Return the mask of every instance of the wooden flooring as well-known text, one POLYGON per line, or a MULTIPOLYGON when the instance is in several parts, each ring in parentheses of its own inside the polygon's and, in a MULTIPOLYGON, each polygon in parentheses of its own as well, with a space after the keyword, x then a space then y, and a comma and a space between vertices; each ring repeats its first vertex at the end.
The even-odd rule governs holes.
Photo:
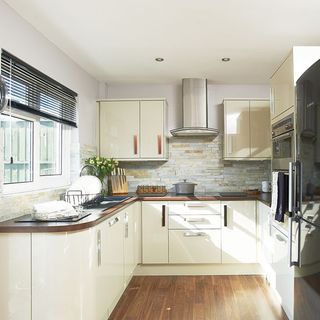
POLYGON ((131 320, 135 319, 152 320, 164 319, 179 320, 201 320, 208 319, 226 320, 230 319, 235 320, 259 320, 287 319, 284 313, 272 294, 263 277, 259 276, 141 276, 133 278, 124 293, 109 319, 116 320, 124 319, 131 320))

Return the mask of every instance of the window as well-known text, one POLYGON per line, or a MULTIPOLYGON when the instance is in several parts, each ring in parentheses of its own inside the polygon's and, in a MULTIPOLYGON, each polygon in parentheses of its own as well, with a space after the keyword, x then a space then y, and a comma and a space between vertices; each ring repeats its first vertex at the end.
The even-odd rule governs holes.
POLYGON ((33 123, 23 119, 2 114, 0 117, 1 121, 1 128, 3 129, 4 147, 4 184, 12 183, 31 182, 32 180, 32 141, 33 123))
POLYGON ((76 126, 76 98, 77 94, 2 49, 1 58, 1 74, 7 85, 9 93, 9 110, 0 115, 0 127, 3 133, 4 157, 4 193, 13 193, 65 186, 70 183, 70 158, 71 128, 76 126))
POLYGON ((40 121, 40 176, 52 175, 56 175, 61 174, 62 150, 62 137, 61 124, 48 119, 41 118, 40 121))

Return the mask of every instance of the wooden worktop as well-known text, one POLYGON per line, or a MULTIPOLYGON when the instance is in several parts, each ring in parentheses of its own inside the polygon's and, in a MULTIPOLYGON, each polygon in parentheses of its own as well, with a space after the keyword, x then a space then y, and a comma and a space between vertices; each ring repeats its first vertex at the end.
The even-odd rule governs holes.
POLYGON ((131 194, 131 198, 126 200, 115 206, 98 213, 93 213, 77 222, 18 222, 20 223, 15 222, 18 218, 5 221, 0 223, 0 233, 27 233, 50 232, 69 232, 83 230, 95 226, 114 215, 120 210, 123 209, 130 204, 136 201, 231 201, 258 200, 270 206, 271 198, 270 193, 262 193, 258 195, 250 195, 242 197, 222 197, 217 193, 197 194, 192 196, 182 195, 178 195, 169 193, 165 196, 159 197, 147 196, 149 197, 139 197, 135 194, 131 194))

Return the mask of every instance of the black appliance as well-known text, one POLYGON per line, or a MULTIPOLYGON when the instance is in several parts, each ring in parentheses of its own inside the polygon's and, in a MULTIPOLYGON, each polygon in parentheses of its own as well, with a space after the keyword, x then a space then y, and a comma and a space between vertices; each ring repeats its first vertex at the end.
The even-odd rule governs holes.
POLYGON ((294 320, 306 319, 311 320, 320 318, 320 60, 315 63, 300 77, 296 83, 296 132, 295 159, 289 165, 289 212, 290 216, 289 246, 290 264, 294 270, 294 320))
POLYGON ((280 171, 284 170, 284 171, 288 170, 289 162, 294 161, 294 150, 295 144, 294 146, 295 141, 294 136, 294 116, 295 115, 291 114, 277 122, 272 125, 272 171, 280 171))

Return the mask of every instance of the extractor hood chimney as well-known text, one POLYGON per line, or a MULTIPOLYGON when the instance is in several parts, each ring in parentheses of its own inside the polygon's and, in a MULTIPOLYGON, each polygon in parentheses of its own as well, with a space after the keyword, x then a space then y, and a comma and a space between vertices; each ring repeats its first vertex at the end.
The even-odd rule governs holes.
POLYGON ((212 128, 208 128, 208 118, 207 95, 207 79, 198 79, 188 78, 186 79, 182 79, 182 83, 183 123, 183 127, 171 130, 171 134, 176 137, 182 137, 189 136, 193 137, 200 136, 217 136, 220 132, 216 129, 212 128))

